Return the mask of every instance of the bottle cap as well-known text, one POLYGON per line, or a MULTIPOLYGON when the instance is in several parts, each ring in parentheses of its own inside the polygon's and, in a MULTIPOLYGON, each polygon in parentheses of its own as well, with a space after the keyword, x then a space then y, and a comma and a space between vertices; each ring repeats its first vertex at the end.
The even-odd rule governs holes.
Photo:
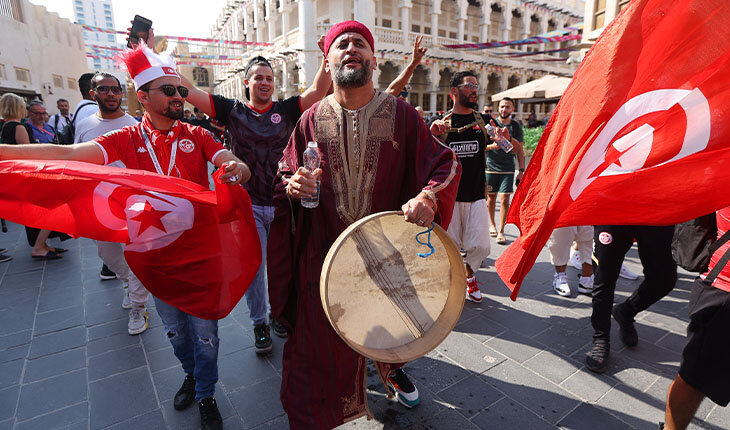
POLYGON ((316 148, 318 147, 317 143, 313 141, 309 141, 308 143, 308 147, 312 147, 316 148))

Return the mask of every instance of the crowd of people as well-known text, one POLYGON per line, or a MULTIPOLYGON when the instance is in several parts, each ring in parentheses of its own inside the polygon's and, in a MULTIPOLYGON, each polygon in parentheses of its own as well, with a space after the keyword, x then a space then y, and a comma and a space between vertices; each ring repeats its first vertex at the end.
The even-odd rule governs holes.
MULTIPOLYGON (((122 110, 123 85, 108 73, 83 74, 78 81, 83 99, 71 114, 68 100, 58 99, 57 112, 50 118, 42 101, 26 101, 11 93, 0 98, 2 125, 0 159, 62 159, 144 170, 184 178, 208 187, 208 163, 225 170, 222 180, 244 185, 250 196, 264 260, 246 294, 257 354, 272 354, 271 332, 288 339, 283 350, 282 402, 292 429, 331 428, 368 413, 363 377, 365 361, 334 332, 323 311, 318 289, 321 268, 330 245, 346 227, 366 215, 387 210, 402 210, 406 221, 425 227, 438 221, 462 251, 465 271, 465 299, 478 303, 483 297, 476 274, 491 251, 491 237, 502 247, 508 243, 504 230, 512 194, 519 185, 526 166, 522 124, 512 117, 518 102, 507 97, 499 102, 496 115, 491 104, 478 111, 479 79, 471 70, 453 74, 449 94, 454 106, 449 112, 424 118, 424 112, 407 104, 406 84, 426 51, 417 38, 409 65, 384 92, 375 90, 371 76, 377 64, 372 33, 358 21, 336 23, 318 42, 324 56, 311 86, 300 95, 274 101, 274 75, 270 61, 260 56, 250 59, 245 69, 245 101, 205 93, 176 72, 171 58, 158 55, 143 43, 123 54, 145 113, 131 116, 122 110), (311 171, 303 166, 302 155, 309 142, 317 142, 326 167, 311 171), (176 158, 170 149, 183 137, 194 143, 192 156, 176 158), (294 203, 319 193, 320 206, 308 210, 294 203), (74 145, 61 144, 71 126, 74 145)), ((593 345, 585 359, 588 370, 604 372, 609 360, 611 316, 619 325, 621 342, 633 349, 639 341, 633 318, 674 289, 678 270, 671 253, 673 226, 577 226, 555 229, 548 244, 554 270, 554 293, 567 297, 575 292, 592 295, 593 345), (636 241, 645 277, 630 298, 614 307, 616 278, 638 279, 621 262, 636 241), (574 290, 565 272, 569 263, 580 271, 574 290)), ((730 400, 729 374, 719 361, 727 350, 729 273, 724 268, 712 279, 699 278, 692 296, 689 340, 679 373, 668 394, 666 428, 685 429, 704 395, 724 407, 730 400), (708 376, 716 370, 723 378, 708 376)), ((202 429, 220 429, 223 423, 214 397, 218 373, 218 321, 200 319, 153 297, 170 343, 186 374, 173 402, 178 411, 198 402, 202 429)), ((97 242, 102 279, 121 279, 124 289, 121 307, 129 310, 128 334, 137 336, 148 328, 147 302, 151 294, 125 263, 123 244, 97 242)), ((410 409, 420 403, 419 392, 400 364, 376 363, 384 384, 399 402, 410 409)), ((60 259, 65 249, 48 246, 47 239, 62 233, 28 228, 32 259, 60 259)), ((727 211, 717 214, 721 232, 727 229, 727 211)), ((10 260, 6 250, 0 250, 0 262, 10 260)), ((720 264, 714 256, 709 270, 720 264)))

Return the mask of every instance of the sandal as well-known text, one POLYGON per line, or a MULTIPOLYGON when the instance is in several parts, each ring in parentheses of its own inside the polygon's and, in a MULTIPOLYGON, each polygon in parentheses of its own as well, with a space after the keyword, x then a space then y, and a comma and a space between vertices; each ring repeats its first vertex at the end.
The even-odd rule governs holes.
POLYGON ((501 233, 497 235, 496 243, 500 245, 504 245, 507 244, 507 241, 502 233, 501 233))
POLYGON ((498 234, 497 233, 496 229, 494 229, 490 228, 489 232, 489 236, 492 237, 497 237, 498 234))
POLYGON ((54 247, 50 248, 54 251, 51 252, 56 252, 54 253, 59 254, 64 253, 68 251, 68 249, 62 248, 52 248, 54 247))
POLYGON ((63 258, 58 254, 52 251, 48 251, 45 255, 35 256, 37 255, 31 255, 32 258, 36 260, 53 260, 63 258))

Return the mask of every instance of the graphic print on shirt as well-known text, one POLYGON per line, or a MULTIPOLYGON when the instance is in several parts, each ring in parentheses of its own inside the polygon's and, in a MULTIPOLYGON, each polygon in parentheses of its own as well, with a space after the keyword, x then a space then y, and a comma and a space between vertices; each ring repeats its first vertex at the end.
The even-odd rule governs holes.
POLYGON ((477 154, 480 153, 479 148, 480 146, 478 141, 474 140, 468 141, 456 141, 448 143, 449 147, 454 151, 459 158, 469 158, 473 157, 477 154))

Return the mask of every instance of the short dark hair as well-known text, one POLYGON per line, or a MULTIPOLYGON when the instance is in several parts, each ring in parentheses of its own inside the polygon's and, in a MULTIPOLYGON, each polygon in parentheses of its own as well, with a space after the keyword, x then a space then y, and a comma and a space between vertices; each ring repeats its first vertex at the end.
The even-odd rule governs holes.
POLYGON ((59 98, 57 101, 57 106, 58 104, 59 103, 64 102, 69 103, 67 99, 63 98, 59 98))
POLYGON ((250 59, 245 69, 245 73, 244 76, 246 80, 250 77, 249 74, 251 68, 258 65, 263 65, 270 68, 273 72, 273 68, 269 61, 263 56, 257 56, 250 59))
POLYGON ((500 101, 510 101, 508 102, 512 103, 513 107, 516 107, 516 103, 514 99, 509 97, 505 97, 500 101))
POLYGON ((466 70, 466 71, 459 72, 453 75, 450 86, 452 87, 450 88, 455 88, 463 84, 464 78, 471 76, 478 80, 477 76, 474 72, 470 70, 466 70))
POLYGON ((194 107, 194 113, 196 113, 196 114, 200 112, 200 110, 196 107, 194 107))
POLYGON ((89 92, 91 89, 91 81, 95 74, 96 73, 84 73, 79 77, 78 82, 79 89, 83 97, 89 97, 89 92))
POLYGON ((117 77, 109 73, 105 72, 96 72, 93 76, 91 80, 91 85, 90 89, 96 89, 98 85, 98 81, 102 80, 106 78, 113 78, 117 83, 120 88, 121 88, 121 83, 117 77))

